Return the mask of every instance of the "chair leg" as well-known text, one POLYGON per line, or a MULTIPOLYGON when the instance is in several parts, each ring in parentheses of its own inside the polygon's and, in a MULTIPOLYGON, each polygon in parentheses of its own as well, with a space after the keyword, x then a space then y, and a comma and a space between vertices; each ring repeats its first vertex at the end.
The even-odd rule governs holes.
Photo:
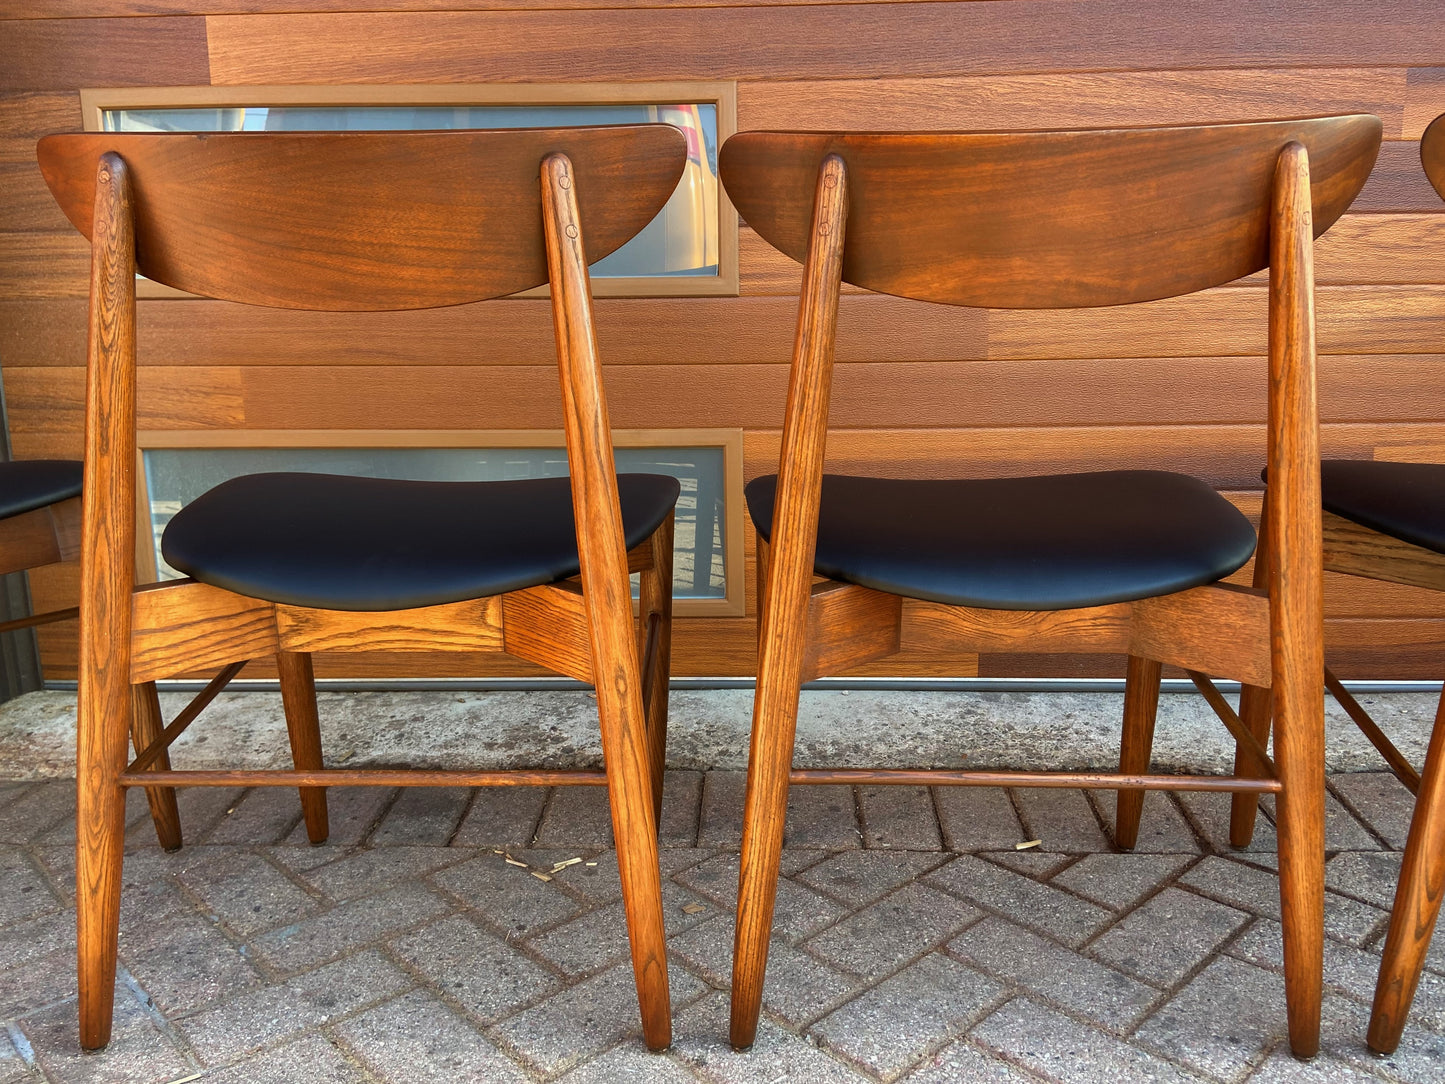
POLYGON ((86 676, 86 659, 83 651, 81 688, 94 690, 94 696, 81 695, 78 711, 77 746, 77 834, 76 879, 79 1033, 81 1046, 88 1051, 105 1047, 111 1035, 116 968, 124 841, 125 792, 116 779, 124 767, 133 702, 123 674, 106 672, 86 676))
MULTIPOLYGON (((1239 716, 1242 724, 1260 743, 1262 747, 1268 748, 1271 719, 1271 694, 1268 688, 1245 685, 1241 689, 1239 716)), ((1259 799, 1258 793, 1235 792, 1231 799, 1230 843, 1232 847, 1244 849, 1251 843, 1256 822, 1259 799)), ((1264 776, 1264 767, 1242 743, 1236 743, 1234 775, 1257 778, 1264 776)))
POLYGON ((1382 1054, 1393 1053, 1400 1041, 1445 892, 1445 694, 1442 694, 1419 788, 1377 983, 1367 1040, 1370 1049, 1382 1054))
MULTIPOLYGON (((159 738, 164 728, 156 687, 154 681, 132 686, 133 712, 131 727, 132 741, 137 755, 152 742, 159 738)), ((182 836, 175 787, 156 786, 144 788, 160 846, 166 851, 173 852, 182 847, 182 836)), ((168 751, 163 751, 154 763, 152 770, 166 773, 171 768, 168 751)))
POLYGON ((642 674, 649 687, 645 688, 647 733, 655 821, 660 827, 666 756, 672 620, 672 583, 674 516, 671 512, 652 537, 652 567, 642 572, 640 578, 640 610, 644 617, 644 652, 650 646, 653 655, 642 657, 642 674), (655 635, 649 632, 652 614, 657 618, 655 635))
MULTIPOLYGON (((1120 761, 1120 773, 1135 774, 1147 772, 1151 758, 1161 679, 1162 665, 1157 661, 1130 655, 1127 664, 1120 761)), ((1136 845, 1144 800, 1146 792, 1140 789, 1121 789, 1117 792, 1115 842, 1120 848, 1131 849, 1136 845)))
POLYGON ((1322 1001, 1324 902, 1324 804, 1325 792, 1322 675, 1311 675, 1307 690, 1299 679, 1280 681, 1277 674, 1274 696, 1274 755, 1282 786, 1276 801, 1285 982, 1290 1046, 1296 1057, 1309 1058, 1318 1052, 1322 1001))
MULTIPOLYGON (((755 1042, 775 906, 797 720, 799 690, 796 683, 777 679, 777 669, 789 669, 783 665, 761 667, 756 691, 745 801, 731 1003, 730 1043, 736 1049, 746 1049, 755 1042)), ((774 647, 779 653, 789 647, 774 647)))
POLYGON ((598 704, 616 849, 645 1043, 652 1050, 666 1049, 671 1043, 670 1002, 656 825, 652 795, 652 764, 647 746, 642 698, 624 683, 614 687, 612 696, 603 695, 599 686, 598 704))
MULTIPOLYGON (((1241 690, 1238 714, 1242 723, 1264 748, 1268 748, 1273 696, 1269 689, 1246 685, 1241 690)), ((1259 798, 1257 794, 1236 792, 1231 797, 1230 844, 1238 848, 1247 847, 1252 838, 1257 815, 1259 798)), ((1252 584, 1256 589, 1268 589, 1274 551, 1267 515, 1261 515, 1252 584)), ((1243 745, 1236 743, 1234 775, 1261 778, 1266 770, 1243 745)), ((1269 501, 1266 490, 1266 508, 1269 501)))
MULTIPOLYGON (((278 652, 276 658, 284 707, 294 766, 299 770, 315 770, 323 767, 320 735, 311 654, 304 652, 278 652)), ((308 838, 312 844, 325 843, 329 833, 325 787, 301 787, 299 792, 308 838)))

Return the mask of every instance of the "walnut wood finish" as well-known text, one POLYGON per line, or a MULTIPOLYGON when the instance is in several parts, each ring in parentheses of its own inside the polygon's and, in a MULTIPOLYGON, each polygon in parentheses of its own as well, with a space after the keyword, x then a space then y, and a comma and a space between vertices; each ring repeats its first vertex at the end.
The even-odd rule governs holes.
POLYGON ((833 153, 846 158, 850 175, 849 240, 843 280, 869 289, 924 300, 999 308, 1078 308, 1170 297, 1233 281, 1267 266, 1272 168, 1257 152, 1262 141, 1302 142, 1324 181, 1313 190, 1315 231, 1321 234, 1340 216, 1362 187, 1376 155, 1359 151, 1364 140, 1378 147, 1382 122, 1370 115, 1272 123, 1034 134, 1025 140, 1013 133, 744 133, 727 141, 719 165, 731 199, 751 228, 781 251, 801 261, 809 239, 808 198, 820 162, 833 153), (1019 172, 1052 180, 1020 192, 1019 172), (1108 211, 1128 206, 1127 220, 1108 211))
POLYGON ((1433 120, 1422 135, 1420 143, 1420 157, 1425 174, 1441 198, 1445 200, 1445 113, 1433 120))
POLYGON ((81 233, 91 237, 92 163, 107 151, 122 155, 144 195, 136 221, 138 270, 156 282, 213 298, 284 308, 335 310, 391 310, 452 305, 516 292, 548 282, 541 234, 541 199, 534 177, 538 162, 552 152, 574 157, 592 234, 588 258, 598 260, 634 236, 656 214, 655 193, 671 192, 682 172, 684 136, 669 125, 616 128, 395 133, 241 133, 151 136, 107 133, 45 137, 39 144, 40 168, 64 212, 81 233), (344 178, 368 177, 363 193, 344 178))
POLYGON ((53 137, 41 147, 48 180, 71 215, 91 236, 94 267, 87 385, 78 752, 77 868, 81 1041, 88 1050, 106 1045, 112 1021, 125 786, 146 787, 163 846, 180 846, 175 786, 297 786, 311 842, 327 838, 327 786, 606 785, 609 789, 645 1039, 655 1049, 670 1043, 670 1015, 656 837, 656 785, 664 758, 671 603, 672 518, 630 553, 625 549, 608 419, 593 326, 586 264, 645 224, 672 192, 686 148, 675 128, 641 127, 549 132, 312 138, 112 137, 85 137, 53 137), (232 299, 337 309, 451 304, 541 281, 550 282, 582 576, 574 580, 477 600, 385 613, 332 612, 272 603, 187 580, 135 587, 136 469, 135 256, 138 227, 144 269, 232 299), (326 769, 321 748, 311 652, 369 650, 393 653, 443 649, 497 655, 510 650, 563 674, 596 681, 606 772, 326 769), (295 769, 281 772, 171 770, 167 749, 242 666, 256 657, 276 659, 295 769), (159 677, 216 666, 222 671, 168 727, 163 725, 153 683, 159 677), (638 643, 628 582, 633 567, 643 571, 645 648, 638 643), (216 207, 235 207, 188 239, 178 223, 216 207), (584 248, 581 217, 589 209, 598 220, 596 248, 584 248), (136 760, 125 766, 127 735, 136 745, 136 760), (93 192, 94 211, 79 207, 93 192))
POLYGON ((1354 116, 1201 128, 1076 132, 961 134, 746 133, 730 140, 721 154, 722 176, 737 207, 756 231, 790 256, 806 255, 770 547, 759 555, 759 666, 745 813, 734 964, 731 1041, 746 1048, 756 1036, 789 782, 1118 787, 1120 842, 1135 841, 1144 790, 1170 787, 1278 794, 1286 991, 1291 1049, 1303 1058, 1318 1050, 1323 962, 1323 826, 1322 583, 1312 259, 1313 241, 1357 195, 1378 149, 1380 120, 1354 116), (1120 304, 1200 290, 1269 267, 1268 495, 1264 515, 1271 548, 1254 587, 1216 584, 1132 602, 1035 614, 918 602, 885 609, 862 587, 812 580, 840 283, 958 305, 1058 308, 1120 304), (1119 774, 790 769, 801 681, 898 647, 903 612, 915 623, 975 650, 1122 652, 1130 656, 1119 774), (1184 665, 1254 763, 1246 775, 1183 778, 1147 775, 1161 664, 1184 665), (1265 695, 1275 723, 1277 773, 1251 726, 1239 718, 1202 671, 1236 678, 1265 695))

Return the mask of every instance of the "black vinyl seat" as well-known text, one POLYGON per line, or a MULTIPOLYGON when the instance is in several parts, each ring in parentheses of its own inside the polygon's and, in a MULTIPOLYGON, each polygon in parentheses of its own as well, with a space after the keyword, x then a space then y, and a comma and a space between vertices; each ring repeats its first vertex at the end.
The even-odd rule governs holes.
POLYGON ((83 464, 79 461, 63 460, 23 460, 0 463, 0 519, 8 518, 78 496, 82 493, 83 464))
POLYGON ((1445 464, 1356 460, 1326 460, 1321 463, 1322 504, 1326 510, 1368 528, 1437 552, 1445 553, 1445 464))
MULTIPOLYGON (((1161 471, 1112 471, 1062 475, 976 480, 912 480, 824 475, 814 566, 818 574, 903 596, 955 605, 1014 610, 1047 610, 1083 607, 1157 596, 1213 582, 1244 566, 1255 549, 1255 532, 1243 514, 1206 484, 1191 476, 1161 471)), ((777 475, 755 478, 746 489, 749 512, 761 536, 770 539, 777 475)))
MULTIPOLYGON (((379 611, 415 608, 493 595, 565 579, 580 572, 571 488, 568 477, 489 482, 433 482, 287 472, 247 475, 218 485, 176 513, 163 533, 162 554, 169 565, 199 581, 267 601, 332 610, 379 611)), ((642 544, 663 522, 679 497, 679 482, 668 475, 624 474, 617 476, 627 548, 642 544)))

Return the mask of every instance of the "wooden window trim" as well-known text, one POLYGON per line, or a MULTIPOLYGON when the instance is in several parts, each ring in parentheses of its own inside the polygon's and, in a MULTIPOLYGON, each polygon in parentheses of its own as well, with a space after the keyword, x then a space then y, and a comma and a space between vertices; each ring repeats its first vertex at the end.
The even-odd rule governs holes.
MULTIPOLYGON (((433 449, 566 447, 564 430, 238 430, 141 430, 137 432, 136 473, 136 566, 138 583, 155 582, 157 573, 144 454, 147 450, 178 449, 331 448, 428 448, 433 449)), ((719 599, 676 598, 673 611, 677 617, 732 617, 745 615, 745 547, 743 479, 743 430, 734 428, 698 428, 690 429, 613 429, 612 442, 616 448, 679 447, 722 447, 723 455, 725 597, 719 599)))
MULTIPOLYGON (((716 107, 718 147, 737 130, 737 91, 735 81, 671 81, 628 83, 470 84, 394 84, 147 87, 83 89, 79 90, 84 131, 103 131, 103 114, 110 110, 171 108, 489 106, 520 105, 604 105, 713 103, 716 107)), ((718 189, 718 275, 688 277, 648 276, 593 279, 592 288, 595 297, 672 297, 739 296, 738 218, 719 180, 718 189)), ((138 297, 149 299, 192 299, 196 296, 142 278, 137 285, 138 297)), ((547 287, 540 287, 517 296, 547 297, 547 287)))

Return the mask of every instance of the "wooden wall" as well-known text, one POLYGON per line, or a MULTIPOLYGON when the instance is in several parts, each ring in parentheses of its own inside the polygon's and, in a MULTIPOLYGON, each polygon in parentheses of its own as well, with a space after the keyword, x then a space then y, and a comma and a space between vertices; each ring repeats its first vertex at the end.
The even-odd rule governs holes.
MULTIPOLYGON (((818 4, 767 0, 713 7, 708 0, 475 0, 463 12, 426 0, 0 0, 0 358, 17 456, 79 455, 86 249, 50 201, 32 161, 38 134, 80 128, 78 87, 149 85, 736 79, 739 127, 1003 128, 1224 120, 1363 110, 1382 116, 1387 141, 1365 193, 1317 250, 1325 454, 1362 457, 1445 456, 1445 209, 1420 174, 1417 138, 1445 105, 1445 6, 1438 0, 981 0, 818 4)), ((1185 299, 1071 314, 948 310, 855 291, 843 301, 830 456, 836 468, 937 475, 1153 465, 1195 472, 1257 510, 1265 384, 1265 285, 1250 280, 1185 299)), ((517 300, 435 312, 340 319, 186 300, 141 303, 143 427, 558 427, 547 305, 517 300)), ((617 426, 743 426, 749 477, 775 464, 799 270, 742 229, 740 298, 600 301, 597 316, 617 426)), ((1330 578, 1328 643, 1346 677, 1440 677, 1445 669, 1445 599, 1427 592, 1330 578)), ((964 655, 912 632, 907 654, 871 672, 970 675, 1117 673, 1118 661, 964 655)), ((751 673, 753 618, 681 621, 675 657, 683 674, 751 673)), ((37 602, 68 605, 76 589, 72 571, 35 574, 37 602)), ((62 627, 43 636, 49 677, 72 673, 71 633, 62 627)), ((397 672, 398 660, 329 660, 327 672, 397 672)), ((457 658, 425 665, 434 672, 478 673, 484 662, 457 658)))

